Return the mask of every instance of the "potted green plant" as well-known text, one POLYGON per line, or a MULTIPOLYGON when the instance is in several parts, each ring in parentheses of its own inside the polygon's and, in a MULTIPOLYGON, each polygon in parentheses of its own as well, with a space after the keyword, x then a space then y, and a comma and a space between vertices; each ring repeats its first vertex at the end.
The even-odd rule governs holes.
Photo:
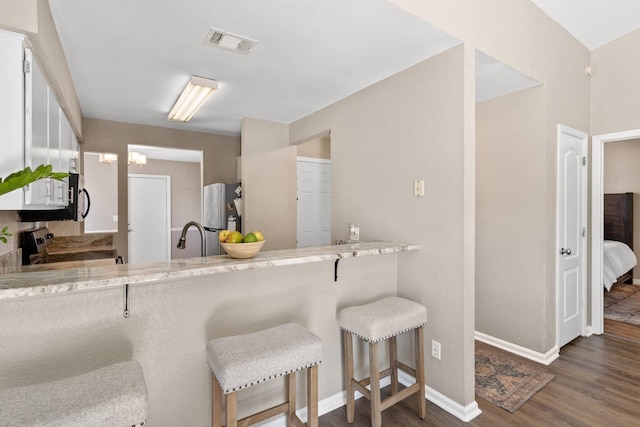
MULTIPOLYGON (((52 165, 40 165, 33 172, 29 166, 20 171, 10 174, 4 179, 0 177, 0 196, 7 193, 26 186, 41 179, 48 178, 59 180, 61 180, 70 175, 65 172, 53 172, 53 168, 52 165)), ((7 237, 11 237, 13 234, 8 231, 8 227, 6 225, 0 232, 0 241, 6 244, 7 242, 7 237)))

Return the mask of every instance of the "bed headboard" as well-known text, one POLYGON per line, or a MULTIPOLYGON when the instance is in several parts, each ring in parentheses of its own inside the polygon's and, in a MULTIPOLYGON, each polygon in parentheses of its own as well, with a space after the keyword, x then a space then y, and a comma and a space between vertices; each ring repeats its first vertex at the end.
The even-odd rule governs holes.
POLYGON ((633 250, 633 193, 621 193, 619 194, 604 194, 604 239, 620 241, 627 244, 633 250))

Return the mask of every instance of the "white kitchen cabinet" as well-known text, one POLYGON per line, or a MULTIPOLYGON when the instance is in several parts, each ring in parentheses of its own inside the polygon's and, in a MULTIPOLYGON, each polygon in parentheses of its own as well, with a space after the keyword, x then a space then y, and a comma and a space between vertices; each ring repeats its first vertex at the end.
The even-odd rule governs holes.
MULTIPOLYGON (((49 107, 50 109, 49 90, 47 82, 39 65, 33 58, 30 49, 25 49, 25 72, 24 76, 25 98, 25 150, 24 167, 28 166, 33 169, 42 164, 50 164, 49 142, 51 137, 49 107)), ((24 191, 24 208, 43 208, 51 205, 52 195, 50 179, 44 179, 28 185, 24 191)))
MULTIPOLYGON (((48 98, 49 98, 48 108, 49 124, 48 122, 49 138, 49 163, 52 164, 54 171, 69 171, 69 159, 71 144, 70 138, 64 138, 63 131, 63 118, 66 118, 53 91, 49 88, 48 98)), ((68 180, 61 181, 55 180, 50 180, 51 198, 48 203, 55 206, 62 207, 68 205, 68 180)))
MULTIPOLYGON (((0 176, 4 178, 8 175, 22 168, 24 160, 24 147, 23 130, 24 126, 23 59, 23 44, 24 36, 9 32, 0 30, 0 95, 0 139, 2 146, 2 156, 0 156, 0 176)), ((14 210, 23 204, 23 191, 18 190, 0 196, 0 210, 14 210)))
MULTIPOLYGON (((43 164, 52 164, 54 172, 77 172, 79 165, 73 159, 80 155, 77 140, 52 88, 49 86, 44 73, 30 49, 24 48, 24 36, 0 29, 0 94, 0 140, 6 141, 8 146, 0 159, 0 176, 4 177, 27 166, 33 169, 43 164)), ((54 209, 68 205, 68 179, 62 181, 43 179, 31 184, 24 188, 0 197, 0 210, 45 209, 54 209)))
MULTIPOLYGON (((51 164, 54 171, 70 171, 70 157, 72 153, 73 133, 54 92, 47 83, 44 73, 29 49, 25 49, 25 60, 27 64, 24 76, 25 98, 25 152, 24 165, 34 169, 42 164, 51 164)), ((25 190, 24 205, 21 209, 37 209, 56 208, 66 206, 68 202, 68 180, 60 181, 49 179, 43 179, 28 186, 25 190)))
POLYGON ((68 120, 64 114, 61 114, 61 118, 62 122, 61 127, 61 138, 65 147, 68 147, 68 152, 66 156, 68 158, 69 164, 68 168, 69 172, 80 173, 80 150, 78 141, 68 120))

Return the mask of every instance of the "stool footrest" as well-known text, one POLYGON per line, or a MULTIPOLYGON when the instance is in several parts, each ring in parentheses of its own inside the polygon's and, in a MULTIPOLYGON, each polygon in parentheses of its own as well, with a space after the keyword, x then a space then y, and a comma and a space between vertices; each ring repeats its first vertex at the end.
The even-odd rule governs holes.
POLYGON ((360 382, 354 379, 351 380, 352 384, 356 390, 360 392, 365 397, 370 400, 370 390, 365 387, 370 383, 369 378, 367 378, 367 379, 360 382), (366 384, 363 384, 364 381, 366 381, 366 384))
POLYGON ((289 402, 284 403, 280 404, 239 420, 238 421, 238 427, 245 427, 259 422, 265 420, 274 416, 289 411, 289 402))
POLYGON ((415 377, 416 373, 415 369, 410 367, 402 362, 396 361, 394 365, 399 369, 415 377))
POLYGON ((399 391, 395 394, 381 401, 381 410, 384 410, 397 403, 414 394, 419 391, 420 385, 417 383, 399 391))

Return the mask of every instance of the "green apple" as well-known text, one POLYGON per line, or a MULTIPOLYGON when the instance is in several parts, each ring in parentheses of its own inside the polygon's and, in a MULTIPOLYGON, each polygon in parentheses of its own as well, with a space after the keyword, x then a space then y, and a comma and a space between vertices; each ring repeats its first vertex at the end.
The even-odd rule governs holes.
POLYGON ((259 241, 257 239, 257 237, 254 233, 250 233, 246 235, 245 236, 243 239, 243 243, 250 243, 259 241))
POLYGON ((256 230, 255 232, 254 230, 252 234, 254 234, 258 242, 259 241, 263 241, 264 239, 263 233, 260 231, 256 230))

